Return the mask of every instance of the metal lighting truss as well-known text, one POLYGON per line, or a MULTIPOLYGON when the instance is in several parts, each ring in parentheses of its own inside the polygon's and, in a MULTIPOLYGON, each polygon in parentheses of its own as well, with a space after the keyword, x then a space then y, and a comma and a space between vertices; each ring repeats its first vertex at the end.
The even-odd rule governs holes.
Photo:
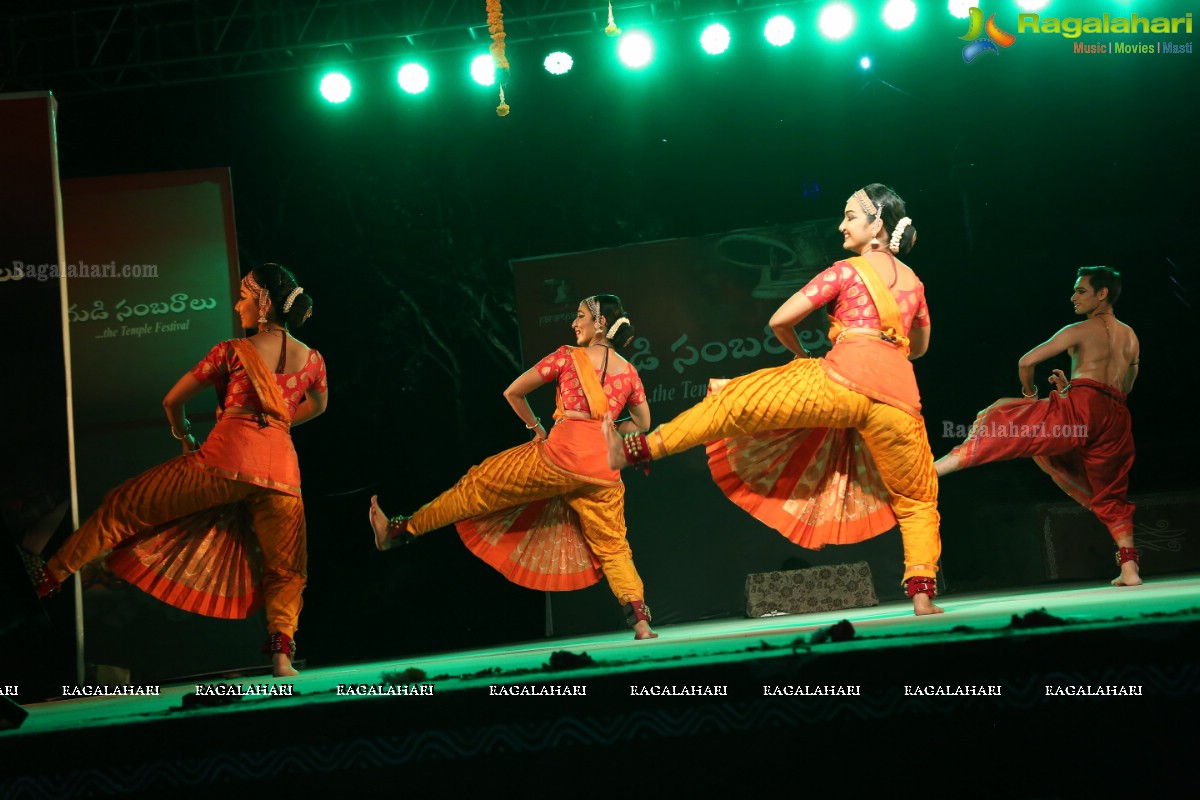
MULTIPOLYGON (((50 89, 61 95, 77 95, 195 83, 316 68, 326 64, 391 59, 407 55, 483 48, 489 41, 485 0, 154 0, 116 4, 99 0, 44 0, 27 4, 37 10, 4 13, 0 58, 0 92, 50 89)), ((504 22, 508 43, 601 34, 607 22, 608 3, 597 0, 503 0, 504 22)), ((748 0, 643 0, 612 4, 618 24, 630 17, 645 23, 671 22, 803 4, 748 0)))

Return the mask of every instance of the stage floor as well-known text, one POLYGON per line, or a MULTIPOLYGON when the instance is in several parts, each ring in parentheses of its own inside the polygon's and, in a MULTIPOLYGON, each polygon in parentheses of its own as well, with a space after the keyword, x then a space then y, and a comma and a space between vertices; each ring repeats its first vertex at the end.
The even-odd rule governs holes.
MULTIPOLYGON (((1050 636, 1136 627, 1145 633, 1152 626, 1200 622, 1200 575, 1186 575, 1152 580, 1139 588, 1075 584, 987 594, 953 595, 937 600, 946 613, 916 618, 907 602, 812 614, 722 620, 662 627, 657 640, 634 642, 626 631, 515 644, 482 650, 435 653, 400 660, 309 669, 294 679, 274 679, 258 676, 201 681, 201 686, 240 686, 263 694, 210 698, 211 706, 195 707, 198 681, 160 686, 158 696, 80 697, 26 705, 29 716, 18 730, 0 732, 0 746, 15 739, 60 731, 78 731, 243 712, 294 705, 379 701, 381 691, 408 692, 400 702, 437 704, 442 696, 470 693, 479 703, 502 692, 533 694, 532 686, 550 684, 570 686, 580 707, 610 701, 614 684, 631 693, 648 682, 644 674, 653 673, 653 687, 685 681, 692 686, 705 669, 802 655, 879 656, 883 650, 934 645, 955 646, 1020 636, 1050 636), (852 639, 834 641, 822 632, 845 619, 854 627, 852 639), (346 686, 354 686, 359 694, 346 695, 346 686), (678 672, 678 680, 663 677, 678 672)), ((996 674, 970 661, 938 671, 938 682, 956 686, 995 686, 996 674)), ((855 671, 858 697, 888 696, 900 690, 894 669, 855 671)), ((753 669, 733 673, 739 682, 719 684, 730 697, 762 696, 766 680, 753 669)), ((705 676, 702 686, 717 687, 705 676)))
POLYGON ((714 776, 728 775, 776 788, 783 775, 810 789, 955 790, 972 798, 1066 798, 1112 790, 1122 767, 1137 766, 1133 784, 1144 791, 1190 780, 1200 737, 1195 721, 1200 701, 1200 574, 1161 577, 1133 589, 1079 584, 940 598, 945 614, 915 618, 908 602, 823 613, 663 626, 658 640, 635 642, 628 631, 304 670, 298 678, 197 678, 159 687, 158 696, 83 697, 31 704, 19 729, 0 732, 0 798, 138 797, 198 798, 260 796, 282 789, 301 798, 378 794, 381 787, 434 787, 451 794, 529 784, 582 797, 610 796, 617 775, 637 774, 661 781, 655 794, 715 794, 714 776))

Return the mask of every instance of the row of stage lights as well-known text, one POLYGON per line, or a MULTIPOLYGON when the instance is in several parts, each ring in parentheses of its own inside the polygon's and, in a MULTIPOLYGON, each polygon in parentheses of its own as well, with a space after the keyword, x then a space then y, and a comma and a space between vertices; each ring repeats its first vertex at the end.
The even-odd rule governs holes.
MULTIPOLYGON (((857 16, 849 4, 844 2, 831 2, 822 9, 818 17, 818 29, 827 40, 839 41, 849 36, 857 26, 857 16)), ((634 70, 646 67, 653 60, 654 46, 650 37, 642 31, 630 31, 619 36, 617 50, 620 61, 634 70)), ((912 0, 887 0, 882 12, 883 21, 890 28, 897 31, 906 29, 914 23, 917 15, 917 4, 912 0)), ((768 20, 763 29, 763 35, 767 42, 777 48, 792 44, 796 34, 795 23, 787 15, 777 15, 768 20)), ((397 81, 402 90, 410 94, 420 94, 430 86, 430 74, 424 66, 414 62, 403 65, 398 72, 397 81)), ((324 75, 320 84, 320 92, 325 99, 334 104, 347 101, 352 93, 352 82, 343 72, 331 72, 324 75)), ((730 30, 719 22, 707 26, 700 35, 699 44, 707 54, 716 56, 726 52, 731 42, 730 30)), ((470 69, 472 77, 481 86, 493 86, 497 78, 494 58, 489 53, 473 58, 470 69)), ((555 51, 546 56, 542 65, 550 74, 559 76, 571 71, 573 58, 567 52, 555 51)), ((978 0, 949 0, 947 11, 956 18, 967 18, 971 7, 978 5, 978 0)), ((1040 11, 1050 0, 1017 0, 1017 5, 1025 11, 1040 11)), ((863 56, 859 65, 865 69, 870 68, 870 60, 863 56)))

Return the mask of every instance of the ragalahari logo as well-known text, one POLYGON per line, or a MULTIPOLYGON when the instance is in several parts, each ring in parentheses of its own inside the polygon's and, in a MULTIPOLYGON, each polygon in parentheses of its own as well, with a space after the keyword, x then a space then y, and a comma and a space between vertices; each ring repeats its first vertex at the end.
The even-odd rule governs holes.
POLYGON ((969 27, 967 32, 959 39, 970 42, 963 49, 963 58, 966 63, 970 63, 976 57, 985 52, 999 53, 997 46, 1007 48, 1012 45, 1015 40, 1015 36, 1000 29, 994 22, 994 14, 989 17, 985 25, 983 12, 977 7, 971 7, 969 11, 969 27), (986 36, 979 36, 986 31, 986 36))

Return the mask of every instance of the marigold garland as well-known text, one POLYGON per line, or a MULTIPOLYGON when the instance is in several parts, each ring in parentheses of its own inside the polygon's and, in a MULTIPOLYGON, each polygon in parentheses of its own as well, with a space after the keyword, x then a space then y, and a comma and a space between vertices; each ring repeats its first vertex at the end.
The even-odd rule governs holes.
POLYGON ((509 64, 505 54, 505 34, 503 24, 501 0, 486 0, 489 33, 494 42, 489 46, 497 67, 502 70, 509 70, 509 64))
POLYGON ((500 84, 500 102, 496 109, 496 113, 500 116, 507 116, 511 108, 505 101, 504 86, 507 84, 510 66, 505 53, 505 33, 503 25, 503 16, 501 0, 486 0, 489 33, 492 39, 492 43, 489 48, 498 71, 498 80, 500 84))
POLYGON ((611 1, 608 4, 608 23, 604 30, 605 34, 611 37, 620 36, 622 31, 615 23, 615 21, 611 1))

